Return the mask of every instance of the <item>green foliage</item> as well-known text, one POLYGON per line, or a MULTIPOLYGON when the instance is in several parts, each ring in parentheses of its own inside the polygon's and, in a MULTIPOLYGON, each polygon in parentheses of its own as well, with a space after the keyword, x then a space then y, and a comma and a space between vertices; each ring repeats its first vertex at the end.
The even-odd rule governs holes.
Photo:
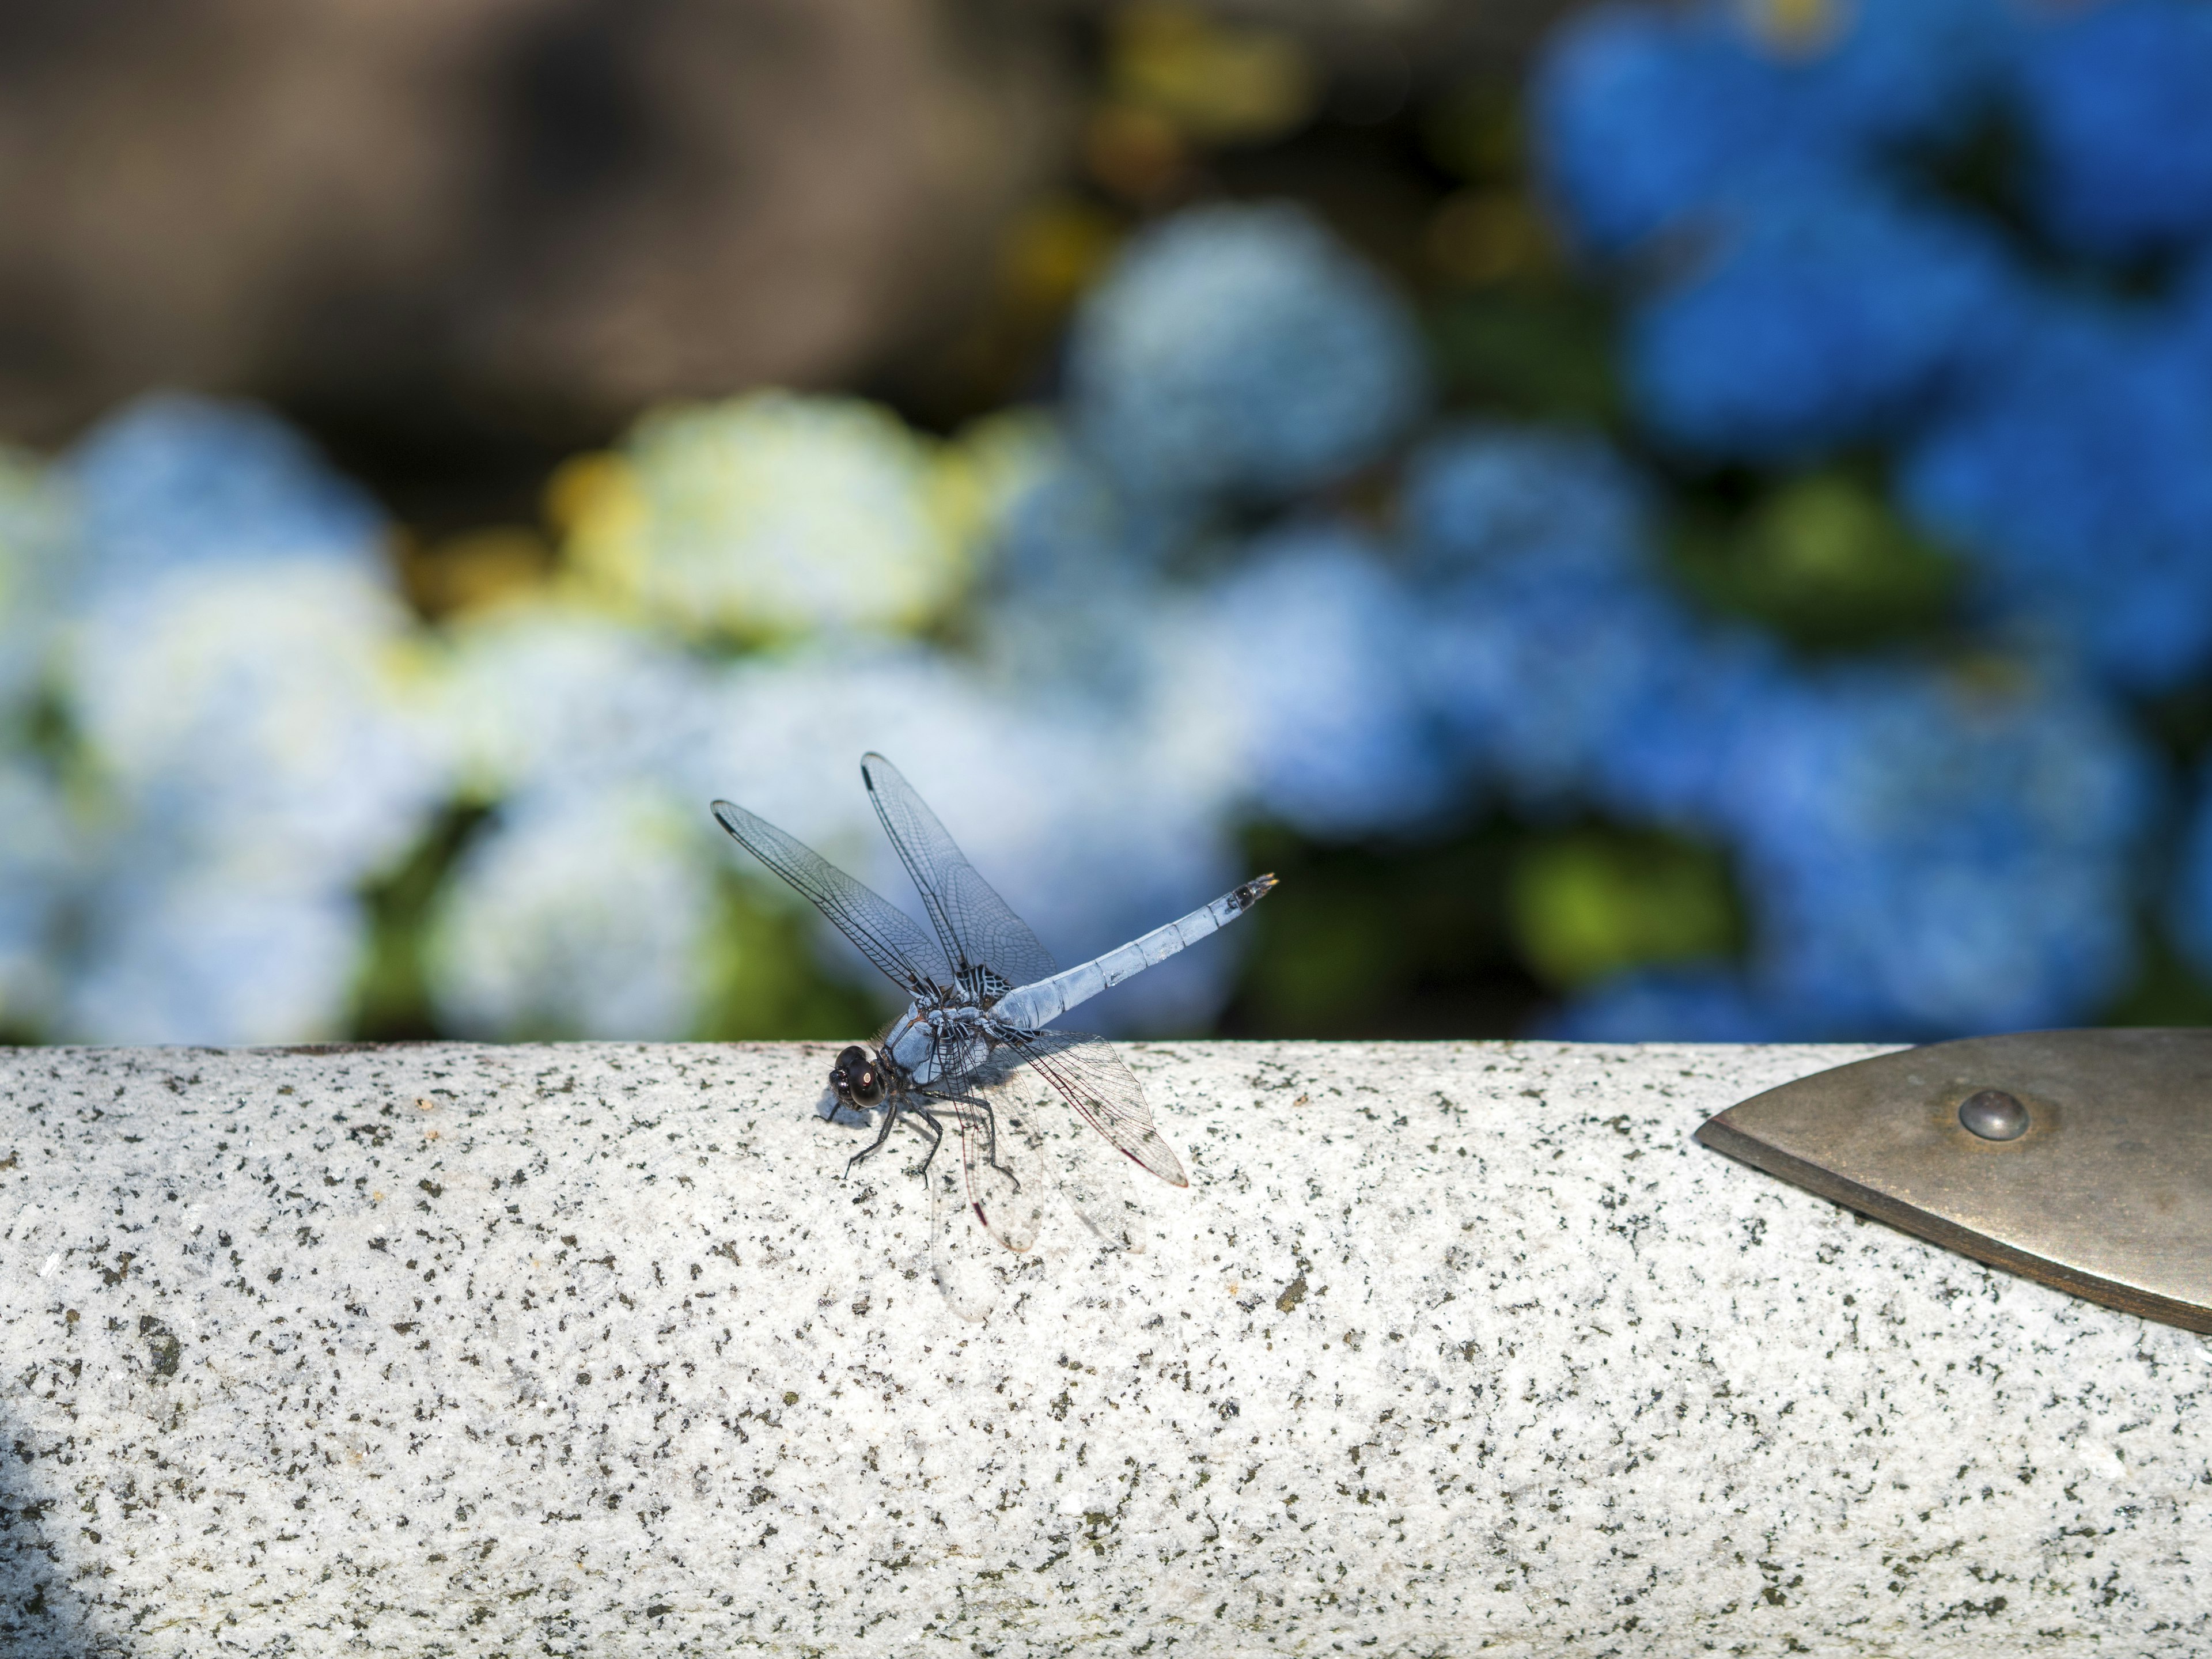
POLYGON ((369 886, 362 896, 368 917, 368 940, 355 989, 355 1006, 349 1030, 359 1038, 370 1041, 404 1041, 440 1036, 431 1008, 422 947, 431 908, 447 876, 468 842, 490 814, 488 807, 465 805, 446 811, 399 866, 369 886))
POLYGON ((1609 314, 1597 295, 1559 283, 1532 279, 1462 296, 1439 307, 1431 319, 1431 339, 1437 368, 1449 401, 1485 412, 1544 420, 1615 425, 1622 408, 1609 314))
POLYGON ((867 1036, 884 1023, 882 1010, 860 990, 830 978, 816 963, 808 917, 793 905, 765 901, 758 888, 734 873, 725 873, 720 884, 708 983, 711 987, 699 1036, 708 1041, 849 1040, 867 1036))
POLYGON ((1507 932, 1504 878, 1519 831, 1492 822, 1439 845, 1416 848, 1322 846, 1273 828, 1255 832, 1247 838, 1249 867, 1274 871, 1283 884, 1237 926, 1249 931, 1239 994, 1220 1027, 1227 1035, 1317 1037, 1477 1035, 1515 1029, 1526 1019, 1540 994, 1515 959, 1507 932))
POLYGON ((1687 585, 1710 605, 1768 626, 1802 645, 1821 649, 1855 647, 1928 631, 1941 625, 1958 590, 1959 569, 1953 561, 1906 526, 1877 489, 1849 471, 1831 470, 1779 483, 1733 514, 1710 501, 1686 511, 1676 526, 1671 550, 1677 569, 1687 585))
POLYGON ((1723 857, 1709 848, 1654 833, 1593 827, 1533 840, 1522 849, 1512 868, 1510 891, 1511 927, 1523 958, 1541 980, 1558 989, 1572 990, 1628 968, 1728 955, 1735 950, 1743 931, 1735 897, 1723 857))

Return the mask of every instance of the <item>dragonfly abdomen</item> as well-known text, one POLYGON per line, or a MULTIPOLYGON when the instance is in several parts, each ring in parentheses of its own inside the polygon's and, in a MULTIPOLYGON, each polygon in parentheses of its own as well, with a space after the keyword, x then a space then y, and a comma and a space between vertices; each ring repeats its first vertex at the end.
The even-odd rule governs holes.
POLYGON ((1206 905, 1117 948, 1052 977, 1009 992, 991 1011, 997 1018, 1018 1029, 1037 1030, 1063 1012, 1221 929, 1255 903, 1277 884, 1273 876, 1263 875, 1247 882, 1206 905))

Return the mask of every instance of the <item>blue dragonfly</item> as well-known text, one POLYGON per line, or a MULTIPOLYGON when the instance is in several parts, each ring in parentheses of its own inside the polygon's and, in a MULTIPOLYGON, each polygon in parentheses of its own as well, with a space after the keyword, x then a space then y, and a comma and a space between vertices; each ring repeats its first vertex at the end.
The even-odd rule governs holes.
MULTIPOLYGON (((1017 1103, 1016 1079, 1029 1072, 1134 1164, 1176 1188, 1188 1185, 1179 1159, 1155 1127, 1139 1082, 1105 1038, 1050 1027, 1059 1015, 1228 925, 1273 888, 1276 878, 1261 875, 1187 915, 1063 972, 1034 934, 978 872, 908 781, 881 755, 868 753, 860 766, 873 807, 920 894, 932 931, 786 833, 726 799, 713 802, 712 812, 727 832, 809 902, 910 998, 909 1006, 870 1046, 850 1045, 838 1055, 829 1079, 838 1103, 860 1111, 884 1109, 875 1139, 848 1160, 848 1170, 882 1150, 898 1122, 911 1119, 928 1138, 925 1174, 951 1126, 962 1146, 969 1204, 985 1231, 1010 1250, 1027 1249, 1042 1220, 1042 1175, 1018 1152, 1042 1144, 1034 1112, 1017 1103)), ((1106 1231, 1074 1191, 1070 1193, 1087 1221, 1106 1231)))

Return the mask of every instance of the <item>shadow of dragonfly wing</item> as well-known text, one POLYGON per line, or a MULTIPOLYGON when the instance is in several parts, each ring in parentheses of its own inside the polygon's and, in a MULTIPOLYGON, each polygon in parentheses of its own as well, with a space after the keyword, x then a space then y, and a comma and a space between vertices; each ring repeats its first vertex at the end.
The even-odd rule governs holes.
POLYGON ((951 988, 951 979, 940 949, 907 915, 793 837, 752 813, 726 800, 716 800, 710 809, 725 830, 813 905, 889 978, 918 998, 951 988))
POLYGON ((1156 1128, 1139 1082, 1107 1040, 1096 1035, 1047 1030, 1009 1040, 1008 1046, 1040 1074, 1100 1134, 1143 1169, 1176 1187, 1189 1185, 1178 1158, 1156 1128))
POLYGON ((878 817, 913 878, 953 968, 985 1000, 1018 986, 1051 978, 1058 971, 1053 959, 1036 936, 972 866, 940 822, 897 769, 879 754, 871 753, 862 757, 862 773, 878 817), (976 976, 978 968, 1000 981, 994 987, 976 976))

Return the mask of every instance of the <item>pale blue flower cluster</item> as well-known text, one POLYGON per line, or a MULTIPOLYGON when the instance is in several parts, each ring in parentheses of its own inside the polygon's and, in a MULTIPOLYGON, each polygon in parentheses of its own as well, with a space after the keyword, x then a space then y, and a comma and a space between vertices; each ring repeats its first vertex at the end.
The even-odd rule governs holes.
POLYGON ((1133 495, 1170 501, 1277 501, 1330 483, 1381 456, 1419 411, 1425 395, 1420 343, 1401 303, 1376 276, 1301 210, 1278 204, 1194 210, 1137 240, 1092 296, 1073 331, 1068 373, 1074 424, 1084 442, 1133 495))

